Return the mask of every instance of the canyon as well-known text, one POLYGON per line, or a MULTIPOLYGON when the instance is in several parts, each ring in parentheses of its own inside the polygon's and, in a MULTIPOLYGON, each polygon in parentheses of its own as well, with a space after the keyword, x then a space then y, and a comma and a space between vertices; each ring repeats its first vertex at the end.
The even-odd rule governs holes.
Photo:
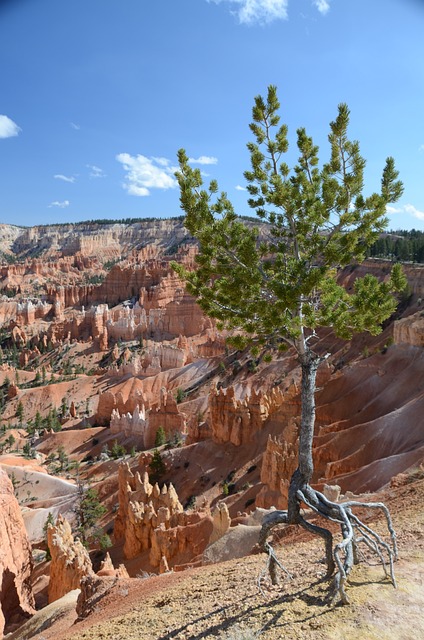
MULTIPOLYGON (((270 363, 245 351, 235 351, 226 343, 226 334, 202 312, 172 268, 172 260, 194 269, 197 245, 187 233, 180 218, 109 224, 97 223, 21 228, 0 224, 0 430, 0 469, 2 513, 11 515, 0 522, 2 583, 0 625, 15 636, 26 619, 79 589, 78 605, 73 606, 82 619, 95 609, 96 593, 107 594, 115 583, 129 585, 210 564, 230 559, 217 544, 232 537, 249 554, 264 510, 287 507, 288 483, 296 466, 300 409, 300 371, 293 353, 276 354, 270 363), (77 537, 75 516, 88 489, 94 490, 103 509, 97 525, 110 542, 104 547, 92 536, 88 551, 77 537)), ((386 491, 423 467, 424 435, 422 417, 424 406, 424 267, 407 263, 408 290, 400 296, 398 309, 377 337, 361 334, 349 341, 338 340, 328 329, 318 333, 315 350, 330 355, 317 373, 314 487, 363 497, 386 491)), ((369 260, 341 271, 338 280, 349 290, 358 276, 368 272, 383 278, 389 274, 390 262, 369 260)))

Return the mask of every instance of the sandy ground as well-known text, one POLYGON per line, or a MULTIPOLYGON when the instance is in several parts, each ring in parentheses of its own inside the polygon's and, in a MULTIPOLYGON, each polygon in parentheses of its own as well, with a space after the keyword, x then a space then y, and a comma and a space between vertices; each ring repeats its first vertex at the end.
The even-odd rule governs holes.
MULTIPOLYGON (((322 562, 322 548, 318 541, 299 531, 294 531, 284 539, 277 553, 294 578, 285 579, 279 587, 272 587, 265 579, 261 593, 257 581, 266 568, 266 557, 258 555, 179 573, 172 573, 152 578, 118 582, 96 606, 96 610, 85 620, 73 625, 75 614, 68 614, 51 628, 34 637, 38 640, 101 640, 196 640, 202 638, 219 638, 227 640, 277 639, 294 640, 405 640, 424 638, 424 514, 422 508, 424 496, 424 479, 419 479, 389 491, 385 498, 390 505, 398 535, 400 559, 396 565, 397 590, 385 577, 380 564, 363 564, 354 568, 349 579, 348 595, 351 601, 350 606, 328 606, 328 583, 320 581, 324 570, 322 562)), ((383 532, 383 522, 377 521, 376 527, 383 532)))

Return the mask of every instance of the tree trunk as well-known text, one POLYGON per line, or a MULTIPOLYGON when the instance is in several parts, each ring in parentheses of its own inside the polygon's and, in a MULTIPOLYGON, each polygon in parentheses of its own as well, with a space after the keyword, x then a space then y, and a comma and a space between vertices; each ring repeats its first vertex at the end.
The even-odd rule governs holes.
POLYGON ((299 437, 298 462, 298 467, 292 476, 289 490, 288 503, 288 521, 291 523, 298 523, 300 518, 300 504, 296 494, 298 490, 306 487, 309 483, 312 477, 314 468, 312 454, 315 420, 315 399, 316 381, 317 369, 322 359, 315 355, 309 349, 305 353, 299 356, 302 371, 301 384, 301 419, 299 437))

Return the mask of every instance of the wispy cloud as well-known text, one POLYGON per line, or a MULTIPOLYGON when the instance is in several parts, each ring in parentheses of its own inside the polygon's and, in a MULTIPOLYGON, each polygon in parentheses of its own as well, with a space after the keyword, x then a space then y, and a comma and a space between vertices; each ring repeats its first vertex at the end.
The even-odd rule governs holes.
POLYGON ((69 200, 66 200, 62 201, 54 201, 48 205, 49 208, 53 207, 64 208, 68 207, 70 205, 70 201, 69 200))
POLYGON ((419 210, 414 206, 410 204, 408 204, 404 206, 404 208, 405 212, 420 220, 424 220, 424 212, 419 210))
POLYGON ((8 116, 4 115, 0 115, 0 138, 7 138, 17 136, 21 130, 19 126, 12 120, 8 116))
POLYGON ((106 175, 103 170, 99 167, 95 165, 87 164, 86 167, 90 170, 90 174, 89 174, 91 178, 102 178, 106 177, 107 173, 106 175))
POLYGON ((206 156, 201 156, 197 159, 193 158, 189 158, 189 163, 193 164, 208 165, 215 165, 218 163, 218 159, 216 157, 206 156))
POLYGON ((75 130, 80 130, 81 126, 73 122, 70 122, 70 126, 75 130))
POLYGON ((420 220, 424 220, 424 211, 421 211, 411 204, 405 204, 405 205, 398 207, 388 205, 386 208, 386 212, 389 214, 400 214, 405 213, 411 215, 416 218, 420 220))
POLYGON ((424 144, 422 144, 420 145, 418 150, 421 152, 424 152, 424 144))
POLYGON ((244 187, 240 185, 236 185, 235 189, 239 191, 246 191, 248 190, 244 187))
POLYGON ((314 5, 322 15, 326 15, 330 8, 330 5, 329 0, 313 0, 314 5))
POLYGON ((62 174, 56 174, 55 173, 54 178, 57 179, 64 181, 68 183, 74 183, 75 181, 75 177, 73 176, 66 176, 62 174))
POLYGON ((115 157, 123 166, 127 174, 123 187, 127 190, 130 195, 141 196, 150 196, 150 189, 155 189, 166 190, 175 187, 177 183, 174 177, 174 173, 178 168, 171 165, 168 159, 160 157, 147 157, 142 155, 132 156, 127 153, 121 153, 115 157))
POLYGON ((237 16, 240 23, 250 25, 256 23, 263 24, 267 24, 279 19, 288 19, 287 9, 289 0, 208 0, 216 3, 227 2, 233 9, 231 13, 237 16))

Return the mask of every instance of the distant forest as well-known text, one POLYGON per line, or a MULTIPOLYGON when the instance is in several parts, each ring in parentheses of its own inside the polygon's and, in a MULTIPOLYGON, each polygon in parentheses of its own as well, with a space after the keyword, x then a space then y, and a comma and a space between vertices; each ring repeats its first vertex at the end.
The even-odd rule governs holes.
POLYGON ((413 229, 411 230, 406 230, 392 231, 382 234, 378 240, 370 247, 368 253, 369 257, 382 258, 404 262, 409 262, 424 263, 424 232, 413 229))

